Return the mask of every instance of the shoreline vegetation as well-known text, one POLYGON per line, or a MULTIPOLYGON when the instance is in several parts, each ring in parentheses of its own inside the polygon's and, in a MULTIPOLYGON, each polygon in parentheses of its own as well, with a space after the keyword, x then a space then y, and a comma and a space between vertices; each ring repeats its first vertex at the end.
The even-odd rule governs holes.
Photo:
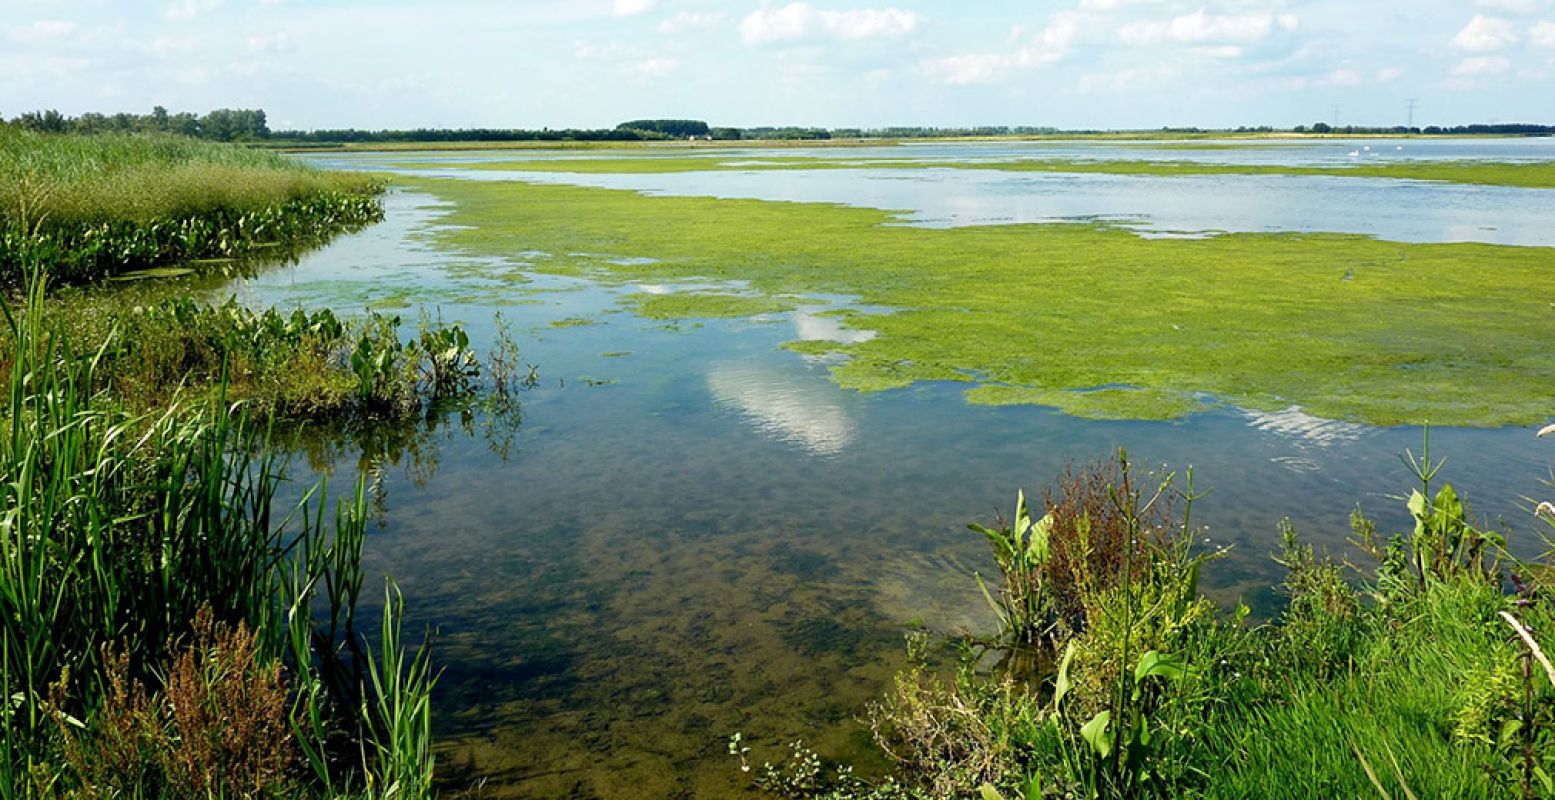
POLYGON ((218 267, 245 256, 286 250, 381 219, 381 183, 360 174, 320 172, 281 155, 169 135, 105 134, 87 136, 37 133, 0 125, 0 280, 14 287, 26 281, 28 264, 45 264, 55 282, 86 282, 170 265, 218 267))
POLYGON ((1138 472, 1124 456, 1067 471, 1040 501, 1019 495, 1012 516, 971 528, 989 542, 999 574, 976 580, 1000 625, 993 636, 919 631, 908 636, 909 667, 864 715, 876 743, 894 763, 890 777, 866 780, 795 742, 785 757, 774 746, 732 735, 727 751, 757 788, 773 796, 814 800, 1233 798, 1387 797, 1530 798, 1555 795, 1555 671, 1545 649, 1555 617, 1548 557, 1528 564, 1509 557, 1502 535, 1479 528, 1450 483, 1435 482, 1442 463, 1430 460, 1429 438, 1422 456, 1405 458, 1418 483, 1406 500, 1414 531, 1386 535, 1357 509, 1351 539, 1362 566, 1318 554, 1285 522, 1275 560, 1286 568, 1286 607, 1274 621, 1251 625, 1247 608, 1221 609, 1198 593, 1199 570, 1227 552, 1197 544, 1204 532, 1193 526, 1193 473, 1138 472))
POLYGON ((443 416, 481 408, 517 424, 518 350, 499 319, 497 340, 483 360, 460 326, 423 315, 413 333, 392 316, 338 317, 330 310, 284 312, 195 300, 182 279, 110 286, 99 279, 171 264, 160 275, 236 269, 276 248, 315 243, 380 219, 382 185, 363 176, 321 172, 274 154, 154 134, 67 135, 0 130, 0 282, 0 380, 8 426, 0 448, 6 511, 0 531, 0 799, 113 798, 424 798, 435 794, 430 695, 436 680, 429 644, 402 630, 403 600, 391 579, 375 590, 362 567, 367 522, 377 498, 364 468, 343 497, 319 482, 288 507, 277 498, 294 447, 329 459, 334 436, 300 423, 316 422, 354 442, 372 440, 383 426, 431 430, 443 416), (362 592, 381 593, 381 614, 357 614, 362 592))

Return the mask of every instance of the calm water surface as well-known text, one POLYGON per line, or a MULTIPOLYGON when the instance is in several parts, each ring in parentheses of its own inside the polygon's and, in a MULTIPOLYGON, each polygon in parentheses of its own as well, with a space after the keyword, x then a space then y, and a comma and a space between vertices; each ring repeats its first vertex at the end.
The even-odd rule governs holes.
MULTIPOLYGON (((1409 487, 1397 454, 1420 445, 1420 430, 1374 428, 1314 419, 1295 409, 1267 415, 1224 409, 1168 423, 1084 421, 1036 407, 990 408, 965 405, 960 386, 929 384, 869 396, 837 389, 821 364, 776 347, 785 340, 849 335, 813 309, 750 320, 665 324, 618 311, 620 294, 661 287, 607 286, 528 274, 506 263, 435 251, 424 240, 442 212, 433 198, 402 191, 389 196, 386 223, 334 243, 297 264, 230 287, 250 302, 428 310, 468 324, 479 341, 489 341, 495 310, 506 318, 543 378, 513 414, 445 420, 400 434, 396 453, 372 453, 378 521, 367 551, 371 568, 397 577, 417 625, 433 628, 443 676, 436 699, 446 775, 459 786, 486 781, 483 797, 726 797, 738 794, 742 775, 723 753, 727 734, 742 730, 765 758, 802 736, 832 757, 868 758, 861 713, 901 665, 904 628, 986 629, 992 619, 970 576, 991 568, 983 543, 963 526, 1011 505, 1016 487, 1037 491, 1064 466, 1126 445, 1139 465, 1195 466, 1196 486, 1214 491, 1194 512, 1209 525, 1210 544, 1234 547, 1205 577, 1217 597, 1273 608, 1275 524, 1283 517, 1331 551, 1343 548, 1348 513, 1358 502, 1390 528, 1405 525, 1395 494, 1409 487), (559 328, 550 323, 577 317, 596 324, 559 328)), ((947 189, 938 175, 819 173, 762 175, 778 183, 672 186, 665 179, 723 180, 721 175, 544 177, 584 182, 644 179, 632 189, 764 195, 776 191, 905 210, 917 224, 955 224, 1066 215, 1082 206, 1177 230, 1302 229, 1316 220, 1345 217, 1403 237, 1436 242, 1450 226, 1494 221, 1496 230, 1466 237, 1539 243, 1551 233, 1503 210, 1493 195, 1428 185, 1416 206, 1427 219, 1381 209, 1366 194, 1403 192, 1384 180, 1333 196, 1357 204, 1323 213, 1272 196, 1250 216, 1211 193, 1239 184, 1172 179, 1124 193, 1144 204, 1159 196, 1195 207, 1187 218, 1156 217, 1145 205, 1118 206, 1107 176, 1010 181, 973 171, 947 189), (970 198, 960 213, 925 205, 936 194, 970 198)), ((1437 430, 1431 444, 1479 514, 1504 517, 1524 551, 1536 549, 1522 497, 1541 495, 1553 451, 1525 429, 1437 430)), ((1330 159, 1327 143, 1312 150, 1160 151, 1172 157, 1330 159)), ((1476 143, 1430 157, 1537 157, 1547 143, 1476 143)), ((950 148, 969 158, 1045 154, 1053 145, 950 148)), ((1067 156, 1139 158, 1145 148, 1065 146, 1067 156)), ((337 448, 341 478, 357 468, 356 444, 337 448)), ((1248 192, 1308 191, 1284 181, 1242 185, 1248 192)), ((892 149, 941 159, 946 145, 892 149)), ((379 161, 353 157, 335 160, 368 168, 379 161)), ((827 157, 859 157, 858 152, 815 151, 827 157)))

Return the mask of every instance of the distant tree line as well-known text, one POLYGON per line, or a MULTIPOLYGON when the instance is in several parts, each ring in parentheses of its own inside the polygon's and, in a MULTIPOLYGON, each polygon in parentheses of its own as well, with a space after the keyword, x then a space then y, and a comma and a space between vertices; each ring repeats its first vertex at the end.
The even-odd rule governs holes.
POLYGON ((267 139, 270 135, 265 111, 258 109, 216 109, 202 116, 190 112, 170 113, 163 106, 157 106, 148 114, 117 113, 110 115, 92 112, 75 117, 66 116, 55 110, 25 112, 11 120, 9 124, 38 132, 90 134, 107 133, 164 133, 218 141, 249 141, 267 139))
POLYGON ((1477 124, 1454 126, 1432 126, 1420 127, 1398 126, 1385 127, 1351 126, 1336 127, 1324 122, 1318 122, 1310 126, 1298 125, 1292 131, 1296 133, 1334 134, 1346 135, 1351 134, 1482 135, 1545 136, 1555 135, 1555 125, 1545 125, 1522 123, 1477 124))
MULTIPOLYGON (((792 126, 712 127, 706 121, 686 119, 637 119, 604 129, 427 128, 400 130, 325 129, 305 131, 270 131, 262 109, 217 109, 201 116, 189 112, 171 113, 159 105, 148 114, 117 113, 113 114, 87 113, 72 118, 54 110, 28 112, 2 123, 48 133, 165 133, 219 141, 260 141, 306 144, 556 141, 653 141, 707 139, 720 141, 755 140, 897 139, 1118 133, 1099 129, 1065 129, 1030 126, 829 128, 792 126)), ((1413 127, 1334 126, 1321 122, 1289 129, 1295 133, 1340 134, 1490 135, 1555 136, 1555 125, 1519 123, 1413 127)), ((1187 135, 1226 133, 1273 133, 1287 130, 1266 126, 1211 129, 1192 127, 1165 127, 1153 132, 1187 135)))

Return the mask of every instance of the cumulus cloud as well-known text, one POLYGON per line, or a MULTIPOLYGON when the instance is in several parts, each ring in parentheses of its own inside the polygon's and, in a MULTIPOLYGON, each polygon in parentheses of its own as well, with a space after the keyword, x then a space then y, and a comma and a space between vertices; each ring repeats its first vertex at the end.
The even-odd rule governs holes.
POLYGON ((990 53, 972 53, 924 60, 920 65, 921 71, 928 77, 939 82, 955 85, 966 85, 992 82, 1001 77, 1013 67, 1006 54, 990 53))
POLYGON ((19 42, 33 42, 57 39, 72 35, 77 31, 78 27, 74 22, 59 20, 39 20, 27 25, 17 26, 8 30, 10 38, 19 42))
POLYGON ((1161 3, 1165 0, 1081 0, 1079 7, 1086 10, 1109 11, 1120 9, 1130 6, 1161 3))
POLYGON ((1348 68, 1339 68, 1330 72, 1320 81, 1320 85, 1333 86, 1353 86, 1360 85, 1363 81, 1362 75, 1359 71, 1348 68))
POLYGON ((1379 69, 1376 74, 1375 78, 1378 83, 1389 83, 1396 80, 1406 74, 1404 69, 1394 66, 1390 66, 1379 69))
POLYGON ((904 35, 914 30, 920 21, 916 13, 895 8, 838 10, 820 10, 806 2, 794 2, 780 8, 756 10, 744 18, 738 26, 742 40, 746 45, 759 45, 824 37, 851 40, 904 35))
POLYGON ((671 17, 660 22, 657 27, 660 32, 670 34, 677 34, 691 31, 713 29, 723 24, 726 18, 723 13, 702 13, 682 11, 671 17))
POLYGON ((1450 71, 1451 76, 1462 78, 1485 77, 1502 74, 1509 70, 1511 66, 1510 60, 1504 57, 1492 56, 1483 56, 1466 58, 1453 67, 1450 71))
POLYGON ((226 0, 180 0, 165 10, 164 15, 170 19, 184 20, 191 19, 205 12, 220 7, 226 0))
POLYGON ((1047 27, 1027 37, 1024 29, 1016 28, 1015 35, 1024 40, 1024 45, 1011 52, 995 53, 968 53, 920 61, 920 71, 932 80, 953 85, 963 85, 993 82, 1016 69, 1042 66, 1058 62, 1066 56, 1079 33, 1079 27, 1075 17, 1058 13, 1047 27))
POLYGON ((614 0, 613 14, 619 17, 636 16, 652 11, 658 4, 658 0, 614 0))
POLYGON ((1125 43, 1135 45, 1178 44, 1248 44, 1264 40, 1278 30, 1293 30, 1299 27, 1299 19, 1293 15, 1276 15, 1270 12, 1243 14, 1213 14, 1201 9, 1193 13, 1179 16, 1169 20, 1153 20, 1130 23, 1119 29, 1118 36, 1125 43))
POLYGON ((1529 41, 1536 46, 1547 48, 1555 48, 1555 21, 1541 21, 1532 27, 1529 36, 1529 41))
POLYGON ((1453 38, 1452 45, 1457 49, 1469 52, 1489 52, 1502 49, 1516 42, 1517 38, 1510 23, 1503 19, 1481 15, 1477 15, 1453 38))

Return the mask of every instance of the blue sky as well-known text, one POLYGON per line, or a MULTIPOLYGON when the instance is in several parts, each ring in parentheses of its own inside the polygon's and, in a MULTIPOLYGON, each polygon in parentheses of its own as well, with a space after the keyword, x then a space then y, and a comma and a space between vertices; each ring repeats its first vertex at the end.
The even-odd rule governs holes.
POLYGON ((1419 98, 1416 122, 1444 124, 1495 120, 1555 123, 1555 0, 1064 0, 1053 2, 886 0, 569 0, 562 2, 299 0, 0 0, 0 115, 49 106, 63 111, 202 110, 222 106, 264 107, 274 127, 598 127, 637 117, 691 117, 729 125, 793 124, 834 126, 1011 124, 1092 127, 1291 125, 1323 120, 1345 124, 1403 124, 1408 98, 1419 98))

